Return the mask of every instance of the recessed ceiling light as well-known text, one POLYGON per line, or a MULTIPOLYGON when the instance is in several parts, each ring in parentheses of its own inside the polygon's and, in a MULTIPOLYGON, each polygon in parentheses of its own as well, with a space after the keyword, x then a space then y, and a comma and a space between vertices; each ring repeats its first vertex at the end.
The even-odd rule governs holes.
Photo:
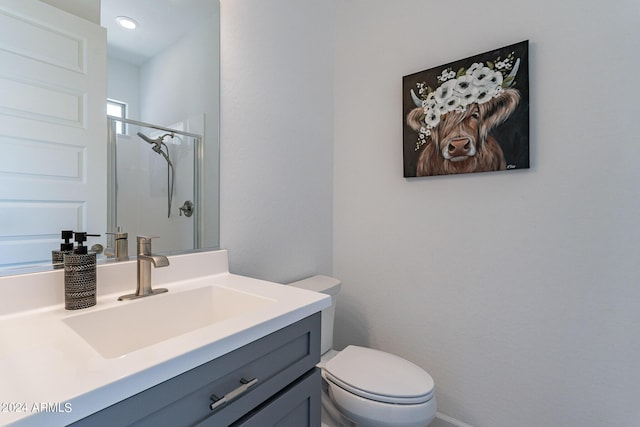
POLYGON ((133 19, 125 16, 118 16, 116 19, 117 23, 124 28, 131 30, 135 29, 138 27, 138 23, 133 19))

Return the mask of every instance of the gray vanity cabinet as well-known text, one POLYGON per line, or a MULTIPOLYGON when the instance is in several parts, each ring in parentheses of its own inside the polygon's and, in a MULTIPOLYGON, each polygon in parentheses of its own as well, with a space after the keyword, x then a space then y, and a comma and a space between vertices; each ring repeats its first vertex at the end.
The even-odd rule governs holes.
POLYGON ((91 426, 102 425, 125 426, 203 426, 222 427, 227 426, 258 427, 320 427, 320 397, 321 383, 319 370, 315 367, 320 357, 320 312, 306 318, 144 391, 76 422, 71 426, 91 426))

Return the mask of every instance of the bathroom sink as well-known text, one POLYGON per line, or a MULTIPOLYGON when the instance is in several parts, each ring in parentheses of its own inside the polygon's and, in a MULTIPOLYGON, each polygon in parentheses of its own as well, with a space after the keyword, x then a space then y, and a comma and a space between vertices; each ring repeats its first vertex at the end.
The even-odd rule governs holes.
POLYGON ((232 318, 250 313, 267 305, 273 304, 277 301, 265 297, 221 286, 212 285, 183 291, 173 291, 132 301, 118 302, 105 308, 70 316, 63 319, 64 323, 71 328, 105 358, 115 358, 186 333, 232 318))

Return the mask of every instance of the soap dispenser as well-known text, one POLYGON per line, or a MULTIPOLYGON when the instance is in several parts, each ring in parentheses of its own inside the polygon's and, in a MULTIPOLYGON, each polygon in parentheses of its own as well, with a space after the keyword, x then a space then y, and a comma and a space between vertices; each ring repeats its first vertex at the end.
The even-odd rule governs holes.
POLYGON ((61 233, 61 237, 65 242, 60 244, 60 250, 52 250, 52 263, 54 268, 62 268, 64 260, 64 254, 69 254, 73 252, 73 244, 71 240, 74 236, 74 232, 71 230, 63 230, 61 233))
POLYGON ((65 307, 68 311, 90 307, 96 304, 96 252, 89 252, 84 244, 88 236, 100 236, 81 232, 75 232, 75 238, 76 246, 72 253, 64 255, 64 277, 65 299, 65 307))

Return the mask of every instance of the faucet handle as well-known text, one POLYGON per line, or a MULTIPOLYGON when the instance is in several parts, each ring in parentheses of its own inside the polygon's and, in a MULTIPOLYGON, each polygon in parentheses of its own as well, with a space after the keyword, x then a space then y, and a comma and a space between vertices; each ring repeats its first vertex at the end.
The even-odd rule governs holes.
POLYGON ((152 239, 159 238, 159 236, 144 236, 138 235, 137 238, 137 251, 139 255, 151 255, 151 245, 152 239))
POLYGON ((143 242, 145 243, 149 242, 150 243, 152 239, 155 239, 160 237, 158 236, 151 236, 137 235, 137 242, 143 242))

